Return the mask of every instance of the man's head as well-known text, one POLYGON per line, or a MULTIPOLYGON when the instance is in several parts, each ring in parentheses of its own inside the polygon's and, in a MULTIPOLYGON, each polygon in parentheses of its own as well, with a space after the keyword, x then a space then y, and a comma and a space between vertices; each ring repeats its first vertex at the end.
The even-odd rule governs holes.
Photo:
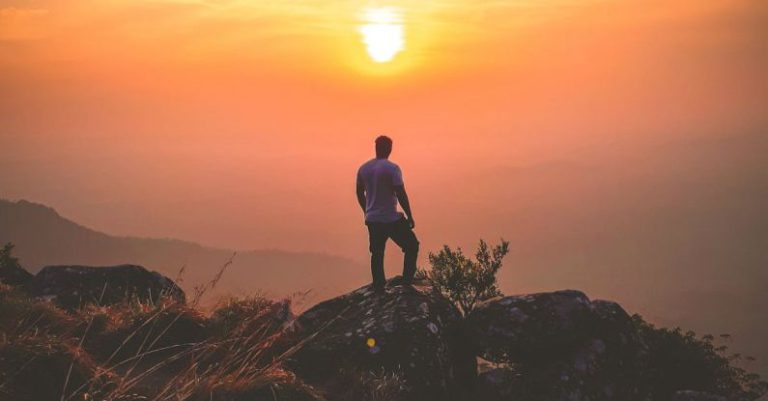
POLYGON ((383 135, 376 138, 375 142, 376 156, 378 158, 388 158, 391 153, 392 149, 392 140, 388 137, 383 135))

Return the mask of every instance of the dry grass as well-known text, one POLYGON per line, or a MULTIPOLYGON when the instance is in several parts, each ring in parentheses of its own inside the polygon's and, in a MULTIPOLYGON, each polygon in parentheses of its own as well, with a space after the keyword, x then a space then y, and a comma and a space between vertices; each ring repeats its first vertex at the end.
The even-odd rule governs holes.
MULTIPOLYGON (((211 281, 197 288, 189 304, 181 304, 168 295, 155 303, 133 299, 111 306, 93 305, 68 313, 47 302, 30 298, 19 290, 0 284, 0 401, 269 401, 324 401, 325 393, 305 383, 283 367, 283 362, 335 320, 330 321, 316 333, 305 338, 296 338, 289 324, 293 319, 290 300, 274 301, 258 296, 223 301, 209 314, 203 314, 197 307, 206 292, 214 288, 232 260, 228 260, 211 281)), ((404 387, 401 378, 397 374, 357 372, 346 377, 347 388, 341 390, 343 400, 368 401, 393 401, 404 387)))
POLYGON ((402 373, 398 371, 394 372, 388 372, 384 370, 374 372, 370 371, 357 371, 345 372, 342 379, 344 383, 344 388, 337 390, 340 401, 395 401, 402 400, 408 389, 402 373))
POLYGON ((232 260, 224 264, 211 282, 197 288, 189 305, 180 304, 167 297, 156 303, 141 302, 135 299, 107 307, 93 305, 69 314, 46 302, 28 298, 24 293, 7 286, 0 286, 0 400, 69 401, 82 400, 117 401, 142 400, 274 400, 324 400, 322 394, 282 368, 282 360, 295 351, 281 327, 291 317, 289 301, 275 302, 259 297, 228 301, 206 316, 195 308, 208 290, 213 289, 232 260))

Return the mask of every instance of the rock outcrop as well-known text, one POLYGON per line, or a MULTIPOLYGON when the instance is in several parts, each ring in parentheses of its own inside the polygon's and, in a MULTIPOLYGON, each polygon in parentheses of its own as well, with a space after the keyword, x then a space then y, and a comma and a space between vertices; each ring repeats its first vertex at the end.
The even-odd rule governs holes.
POLYGON ((616 302, 589 299, 584 293, 572 290, 502 297, 481 303, 466 317, 451 302, 428 284, 402 285, 398 277, 389 281, 384 292, 377 292, 369 285, 319 304, 295 317, 288 301, 276 302, 258 297, 229 301, 209 316, 184 303, 184 293, 172 280, 136 265, 106 267, 48 266, 19 289, 0 284, 0 382, 28 399, 59 400, 64 381, 32 388, 37 376, 25 369, 16 375, 16 366, 26 358, 43 364, 30 365, 59 377, 61 372, 72 370, 71 384, 77 389, 109 365, 110 375, 97 376, 107 390, 115 377, 136 371, 153 372, 132 381, 138 394, 149 396, 181 371, 194 382, 205 376, 190 396, 193 401, 206 399, 249 400, 258 399, 354 401, 378 399, 404 401, 694 401, 754 400, 763 393, 757 380, 751 396, 741 397, 744 380, 726 377, 731 368, 708 341, 695 341, 693 335, 655 328, 630 315, 616 302), (675 376, 675 372, 703 370, 693 377, 675 376), (729 397, 677 389, 691 389, 721 392, 729 397), (491 362, 482 365, 478 375, 478 356, 491 362), (181 302, 158 302, 164 295, 181 302), (119 303, 135 299, 153 304, 119 303), (92 303, 110 307, 81 308, 92 303), (51 299, 54 305, 28 296, 51 299))
POLYGON ((504 367, 500 368, 495 368, 482 373, 478 376, 474 393, 475 399, 485 401, 508 400, 515 400, 524 390, 520 388, 523 382, 519 372, 510 367, 504 367))
POLYGON ((370 285, 345 295, 320 303, 299 316, 289 329, 306 341, 289 362, 289 366, 307 382, 327 388, 342 388, 347 384, 335 382, 341 377, 358 372, 383 370, 400 376, 403 380, 402 400, 446 400, 457 399, 461 391, 470 387, 467 381, 474 378, 476 367, 475 357, 466 346, 466 340, 461 337, 461 316, 456 307, 428 286, 399 286, 395 278, 389 282, 385 293, 376 293, 370 285))
POLYGON ((167 296, 183 302, 185 296, 183 290, 170 279, 158 273, 149 271, 141 266, 131 265, 120 265, 104 267, 80 266, 49 266, 42 269, 27 285, 30 295, 51 300, 63 308, 71 310, 90 304, 110 305, 132 298, 146 302, 156 302, 162 297, 167 296))
POLYGON ((468 317, 468 325, 476 350, 487 359, 502 362, 508 359, 521 360, 540 358, 544 355, 558 356, 564 350, 571 349, 575 344, 580 344, 587 338, 591 323, 592 309, 589 299, 582 292, 567 290, 558 292, 511 296, 485 302, 477 306, 468 317))
POLYGON ((477 353, 491 360, 511 364, 510 368, 495 369, 482 374, 478 381, 478 390, 488 401, 495 400, 631 400, 639 399, 641 389, 636 387, 643 347, 634 330, 629 315, 616 303, 604 301, 591 301, 581 292, 568 290, 555 292, 506 297, 485 302, 468 316, 468 327, 477 353))

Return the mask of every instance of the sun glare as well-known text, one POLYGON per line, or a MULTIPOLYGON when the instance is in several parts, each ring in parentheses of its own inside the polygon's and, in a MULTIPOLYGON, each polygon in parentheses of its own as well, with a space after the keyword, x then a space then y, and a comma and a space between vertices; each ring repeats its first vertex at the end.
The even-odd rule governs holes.
POLYGON ((364 15, 365 24, 360 27, 360 31, 363 37, 363 42, 366 46, 368 54, 373 61, 379 63, 385 63, 391 61, 404 47, 404 30, 400 14, 396 8, 388 7, 368 8, 364 15))

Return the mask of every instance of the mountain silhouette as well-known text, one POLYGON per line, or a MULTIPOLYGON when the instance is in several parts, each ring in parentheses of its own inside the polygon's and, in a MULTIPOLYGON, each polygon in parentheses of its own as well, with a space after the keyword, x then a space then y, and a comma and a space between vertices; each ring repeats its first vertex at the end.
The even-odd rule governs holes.
POLYGON ((196 286, 212 280, 217 272, 232 258, 232 262, 212 293, 211 300, 226 295, 246 295, 256 291, 266 291, 268 295, 278 297, 311 290, 310 298, 337 294, 356 287, 367 280, 368 269, 349 259, 326 254, 277 250, 256 250, 237 252, 233 259, 234 250, 213 248, 182 240, 112 236, 80 225, 59 215, 53 208, 24 200, 14 201, 0 199, 0 243, 12 242, 15 246, 14 253, 26 269, 34 273, 46 265, 73 264, 101 266, 123 264, 139 264, 173 278, 183 269, 181 286, 191 293, 196 286))

